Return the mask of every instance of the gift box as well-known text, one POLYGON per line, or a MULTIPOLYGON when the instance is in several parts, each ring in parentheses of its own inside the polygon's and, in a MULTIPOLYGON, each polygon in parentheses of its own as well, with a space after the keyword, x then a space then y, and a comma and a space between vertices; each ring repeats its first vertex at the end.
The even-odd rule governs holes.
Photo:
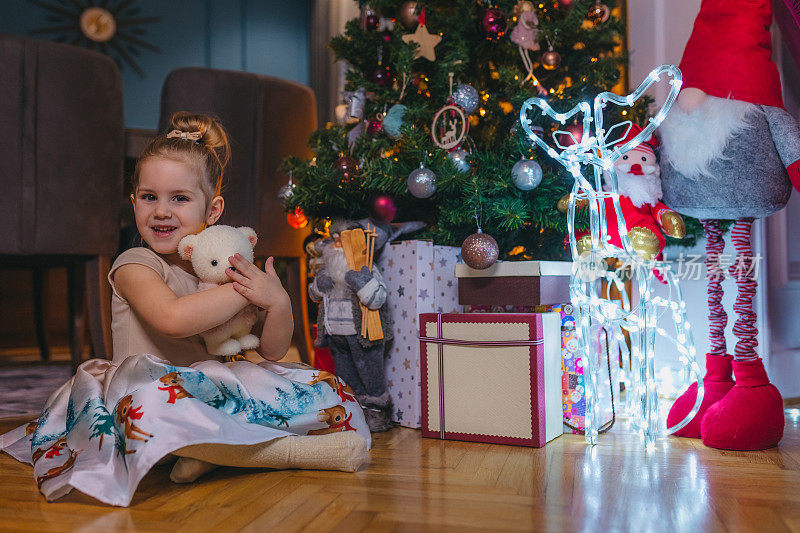
POLYGON ((570 300, 569 285, 572 266, 572 262, 548 261, 498 261, 489 268, 482 270, 473 269, 463 263, 456 266, 456 276, 458 280, 458 302, 463 305, 498 306, 524 306, 558 304, 570 300))
POLYGON ((579 434, 585 427, 585 387, 582 362, 578 350, 578 345, 573 306, 569 304, 557 304, 559 305, 541 306, 545 308, 536 310, 542 312, 552 312, 559 317, 560 327, 562 371, 562 398, 563 418, 565 425, 565 432, 579 434))
POLYGON ((448 313, 461 311, 457 296, 457 284, 454 273, 456 265, 460 259, 460 248, 435 245, 430 241, 413 240, 392 243, 385 248, 377 264, 380 269, 387 287, 387 306, 393 322, 394 338, 387 350, 386 371, 388 389, 394 405, 394 421, 403 426, 414 428, 421 428, 420 368, 418 330, 418 318, 421 313, 448 313))
POLYGON ((494 314, 429 314, 420 315, 420 351, 422 371, 422 431, 424 437, 539 447, 563 433, 562 416, 560 319, 556 313, 494 314))

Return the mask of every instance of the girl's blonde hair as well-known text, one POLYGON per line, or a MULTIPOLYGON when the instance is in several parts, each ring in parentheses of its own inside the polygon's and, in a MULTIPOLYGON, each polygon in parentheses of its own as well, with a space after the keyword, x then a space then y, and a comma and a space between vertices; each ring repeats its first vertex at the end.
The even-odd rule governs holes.
POLYGON ((207 203, 214 197, 221 194, 224 169, 230 158, 230 147, 226 131, 216 119, 206 114, 193 114, 182 110, 172 115, 165 132, 152 139, 138 158, 132 182, 133 194, 138 189, 141 164, 148 159, 160 157, 183 162, 195 168, 202 177, 201 184, 207 203), (175 130, 189 134, 200 132, 200 138, 196 141, 184 139, 179 136, 167 137, 167 134, 175 130))

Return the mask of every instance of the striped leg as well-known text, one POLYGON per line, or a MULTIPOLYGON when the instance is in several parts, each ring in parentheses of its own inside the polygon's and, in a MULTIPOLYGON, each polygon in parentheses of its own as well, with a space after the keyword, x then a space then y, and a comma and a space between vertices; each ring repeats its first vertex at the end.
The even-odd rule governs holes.
MULTIPOLYGON (((727 324, 727 315, 721 303, 723 292, 721 284, 725 274, 719 259, 725 246, 719 220, 702 220, 707 241, 706 246, 707 292, 710 325, 709 329, 710 351, 706 353, 706 373, 703 380, 704 392, 702 403, 694 418, 683 428, 673 434, 682 437, 701 438, 701 424, 707 411, 726 396, 734 385, 732 378, 732 359, 727 353, 724 330, 727 324)), ((697 397, 697 386, 693 383, 674 403, 667 417, 667 427, 674 427, 691 412, 697 397)))
POLYGON ((737 221, 732 231, 732 239, 737 252, 737 257, 735 263, 729 267, 729 273, 736 280, 738 292, 734 308, 738 316, 732 331, 738 337, 734 355, 735 361, 750 361, 758 359, 755 349, 758 343, 756 338, 758 331, 755 325, 756 319, 756 314, 753 309, 752 301, 756 293, 757 283, 755 278, 756 272, 753 262, 753 255, 750 240, 753 218, 742 218, 737 221))
POLYGON ((732 367, 736 382, 725 396, 707 409, 701 423, 701 437, 704 444, 710 447, 729 450, 759 450, 776 446, 782 437, 785 423, 782 397, 776 387, 771 384, 762 360, 755 352, 757 331, 755 326, 756 316, 751 305, 757 288, 755 266, 750 243, 750 235, 753 218, 743 218, 736 222, 732 235, 737 254, 736 262, 729 268, 729 273, 737 280, 737 297, 734 309, 738 316, 733 329, 737 339, 732 367))
POLYGON ((720 263, 720 257, 724 249, 725 244, 719 220, 702 220, 706 241, 706 258, 705 263, 707 270, 707 297, 709 313, 709 338, 711 347, 709 353, 718 356, 727 356, 725 333, 725 328, 727 324, 727 315, 721 302, 723 294, 721 283, 725 275, 720 263))

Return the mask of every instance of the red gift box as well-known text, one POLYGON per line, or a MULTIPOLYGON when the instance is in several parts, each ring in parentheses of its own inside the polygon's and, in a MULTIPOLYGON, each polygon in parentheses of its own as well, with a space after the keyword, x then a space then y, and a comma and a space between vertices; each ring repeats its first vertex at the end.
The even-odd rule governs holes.
POLYGON ((561 365, 560 320, 556 313, 522 313, 438 314, 420 314, 420 338, 422 401, 422 429, 423 437, 538 447, 562 434, 561 365))

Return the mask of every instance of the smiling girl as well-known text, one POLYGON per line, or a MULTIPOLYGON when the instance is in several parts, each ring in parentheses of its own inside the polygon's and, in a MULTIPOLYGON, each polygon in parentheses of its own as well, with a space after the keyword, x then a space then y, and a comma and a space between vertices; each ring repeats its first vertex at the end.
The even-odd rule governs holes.
POLYGON ((229 258, 231 283, 197 293, 199 281, 190 264, 177 254, 179 240, 217 222, 223 211, 222 178, 229 151, 227 136, 220 124, 208 116, 179 112, 172 117, 166 134, 158 135, 144 150, 136 166, 131 197, 137 228, 146 246, 123 252, 111 267, 113 360, 87 360, 72 379, 51 396, 36 424, 28 424, 0 437, 0 449, 34 466, 34 476, 47 500, 56 499, 75 489, 112 505, 128 505, 139 481, 157 463, 178 455, 170 477, 174 482, 189 482, 219 465, 254 467, 328 469, 354 471, 362 464, 371 439, 360 405, 343 391, 347 385, 334 376, 322 380, 319 371, 305 365, 278 363, 289 347, 292 330, 291 305, 269 258, 263 271, 239 255, 229 258), (261 308, 259 352, 266 361, 258 365, 245 361, 222 363, 209 356, 198 334, 223 323, 251 303, 261 308), (59 455, 45 453, 62 442, 59 455))

